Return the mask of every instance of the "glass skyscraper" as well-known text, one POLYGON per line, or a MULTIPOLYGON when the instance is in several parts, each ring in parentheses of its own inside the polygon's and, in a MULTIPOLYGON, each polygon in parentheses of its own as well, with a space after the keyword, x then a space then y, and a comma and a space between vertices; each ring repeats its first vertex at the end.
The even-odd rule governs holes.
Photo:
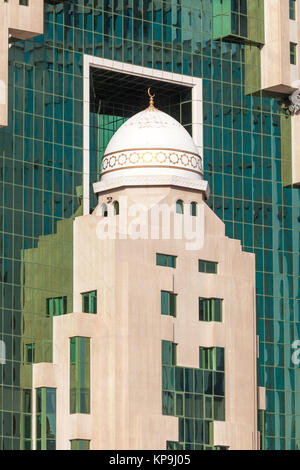
MULTIPOLYGON (((84 59, 85 55, 203 79, 203 150, 204 172, 211 190, 208 204, 226 225, 226 235, 240 240, 244 250, 256 254, 256 288, 257 332, 259 344, 258 385, 266 388, 266 410, 259 411, 258 424, 262 449, 300 449, 300 368, 292 362, 293 342, 300 339, 299 278, 299 190, 292 180, 291 120, 287 93, 260 87, 260 50, 264 42, 263 1, 175 0, 44 0, 44 33, 30 39, 11 41, 9 51, 8 90, 8 125, 0 129, 1 187, 0 210, 1 269, 0 338, 6 346, 6 362, 0 366, 0 449, 30 449, 32 445, 31 415, 33 403, 31 388, 32 362, 52 362, 52 316, 72 312, 72 235, 68 223, 83 212, 84 179, 87 175, 92 183, 98 180, 103 152, 111 136, 125 120, 136 112, 148 86, 152 85, 162 108, 174 116, 191 132, 192 128, 192 99, 190 90, 183 86, 116 72, 91 70, 90 87, 89 165, 84 168, 84 59), (52 237, 58 233, 60 237, 60 256, 52 256, 56 241, 52 237), (41 300, 48 298, 46 317, 41 319, 41 300), (34 250, 43 244, 45 251, 42 257, 34 250)), ((40 442, 49 441, 49 448, 55 448, 55 396, 52 389, 40 388, 38 409, 42 417, 38 429, 40 442), (50 432, 42 419, 49 414, 50 432)), ((73 447, 85 448, 85 442, 74 442, 73 447)), ((96 205, 92 195, 89 210, 96 205)))

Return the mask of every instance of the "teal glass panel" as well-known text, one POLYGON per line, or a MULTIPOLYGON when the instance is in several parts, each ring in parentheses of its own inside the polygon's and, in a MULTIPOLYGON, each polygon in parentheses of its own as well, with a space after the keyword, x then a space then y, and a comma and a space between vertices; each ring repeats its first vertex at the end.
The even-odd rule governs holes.
POLYGON ((164 291, 161 291, 161 314, 165 315, 176 316, 176 294, 164 291))

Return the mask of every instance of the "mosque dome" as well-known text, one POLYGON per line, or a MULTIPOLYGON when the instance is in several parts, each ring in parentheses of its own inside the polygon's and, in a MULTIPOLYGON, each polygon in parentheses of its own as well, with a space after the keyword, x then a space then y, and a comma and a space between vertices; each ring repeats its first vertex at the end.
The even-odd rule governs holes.
POLYGON ((109 142, 102 160, 101 175, 101 181, 106 182, 116 176, 132 176, 139 175, 148 176, 167 175, 188 177, 198 181, 203 179, 203 171, 202 160, 191 136, 181 124, 172 117, 154 107, 153 98, 150 94, 150 106, 129 119, 118 129, 109 142))

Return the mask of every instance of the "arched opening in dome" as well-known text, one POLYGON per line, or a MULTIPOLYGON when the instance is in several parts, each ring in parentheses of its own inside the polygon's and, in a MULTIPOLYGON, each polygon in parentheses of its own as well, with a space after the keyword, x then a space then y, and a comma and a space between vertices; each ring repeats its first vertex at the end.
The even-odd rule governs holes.
POLYGON ((176 203, 176 213, 179 214, 184 214, 184 204, 182 200, 177 200, 176 203))
POLYGON ((193 216, 197 216, 198 208, 198 204, 195 202, 191 202, 190 207, 190 215, 193 216))
POLYGON ((108 215, 108 211, 107 206, 104 202, 101 206, 100 211, 100 215, 104 217, 107 217, 108 215))
POLYGON ((119 202, 117 201, 116 200, 113 204, 114 212, 115 217, 117 215, 119 215, 119 202))

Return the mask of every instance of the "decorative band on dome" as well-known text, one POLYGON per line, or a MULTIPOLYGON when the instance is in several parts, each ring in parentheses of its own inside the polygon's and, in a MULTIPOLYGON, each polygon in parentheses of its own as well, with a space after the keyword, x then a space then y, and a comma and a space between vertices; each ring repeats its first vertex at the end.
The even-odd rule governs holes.
POLYGON ((107 153, 106 152, 103 158, 107 157, 111 155, 114 155, 121 152, 128 153, 126 152, 137 151, 148 151, 146 150, 155 151, 162 151, 160 150, 167 151, 172 151, 176 152, 187 153, 195 156, 201 159, 202 161, 202 157, 199 154, 194 152, 181 150, 172 148, 152 147, 154 148, 146 148, 148 149, 142 148, 134 148, 119 150, 107 153))
POLYGON ((202 159, 200 155, 193 153, 180 150, 170 149, 137 149, 133 150, 125 150, 105 155, 102 161, 101 175, 117 170, 139 168, 171 168, 195 172, 203 176, 203 172, 202 159))

